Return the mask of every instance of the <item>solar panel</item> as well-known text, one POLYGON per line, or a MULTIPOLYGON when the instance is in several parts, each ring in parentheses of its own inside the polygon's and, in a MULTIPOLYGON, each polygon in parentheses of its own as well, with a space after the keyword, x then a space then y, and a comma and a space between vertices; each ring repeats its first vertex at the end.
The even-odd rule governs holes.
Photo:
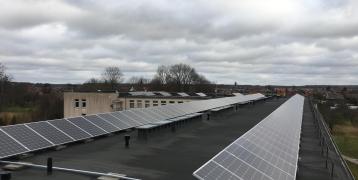
POLYGON ((150 114, 145 112, 141 110, 132 110, 132 113, 136 114, 138 117, 142 119, 150 122, 150 123, 158 121, 157 119, 150 114))
POLYGON ((136 92, 130 92, 128 93, 134 96, 154 96, 156 95, 152 92, 138 91, 136 92))
POLYGON ((131 111, 129 110, 125 111, 123 111, 120 113, 131 119, 142 124, 147 124, 151 122, 140 117, 131 111))
MULTIPOLYGON (((221 98, 201 101, 194 101, 181 104, 176 104, 145 109, 132 110, 87 116, 75 118, 52 120, 44 122, 38 122, 0 128, 0 137, 4 136, 0 141, 0 158, 39 149, 84 139, 124 129, 135 127, 146 124, 155 123, 159 121, 167 120, 172 118, 186 115, 232 104, 259 99, 265 97, 261 94, 253 94, 245 96, 221 98), (11 149, 16 147, 18 150, 11 149), (9 131, 7 135, 5 131, 9 131)), ((298 151, 293 147, 298 141, 294 139, 300 136, 295 131, 294 127, 286 128, 285 133, 290 132, 295 132, 295 135, 289 136, 282 135, 282 132, 277 132, 271 127, 269 123, 263 123, 259 128, 264 129, 247 138, 247 143, 258 149, 263 148, 270 149, 270 153, 283 159, 292 164, 295 160, 295 156, 291 155, 298 151), (257 140, 264 132, 266 132, 265 137, 257 140), (272 140, 274 138, 279 139, 279 142, 272 140), (256 142, 266 141, 259 144, 256 142)), ((156 94, 149 92, 133 92, 132 95, 142 95, 151 96, 156 94)), ((286 171, 292 172, 292 167, 288 165, 284 167, 279 166, 286 171)), ((173 96, 168 92, 158 92, 163 96, 173 96)), ((184 97, 189 94, 183 93, 178 93, 184 97)), ((206 94, 200 93, 196 93, 200 96, 204 96, 206 94)), ((281 123, 275 121, 276 126, 281 123)), ((287 126, 284 123, 280 128, 287 126)))
POLYGON ((14 139, 8 135, 0 129, 0 158, 3 158, 15 155, 24 153, 30 151, 14 139))
POLYGON ((243 94, 239 93, 233 93, 233 95, 238 96, 245 96, 243 94))
POLYGON ((206 97, 207 95, 203 93, 195 93, 198 95, 202 97, 206 97))
POLYGON ((171 118, 177 117, 183 115, 173 110, 168 106, 163 106, 160 108, 157 109, 163 113, 168 114, 170 117, 171 118))
POLYGON ((117 127, 122 130, 125 129, 131 128, 132 126, 124 121, 117 118, 110 114, 113 114, 111 113, 107 113, 105 114, 99 114, 98 116, 102 118, 111 123, 117 127))
POLYGON ((30 150, 32 151, 47 148, 53 146, 54 144, 43 137, 34 131, 23 124, 18 124, 20 125, 15 125, 2 127, 2 130, 8 134, 19 142, 30 150))
POLYGON ((152 112, 162 116, 166 119, 168 119, 172 117, 168 114, 161 111, 160 110, 159 108, 153 108, 150 110, 154 111, 152 112))
POLYGON ((68 121, 64 119, 57 119, 59 120, 54 120, 48 121, 49 123, 67 134, 68 135, 72 137, 72 138, 76 140, 80 140, 87 139, 92 137, 91 135, 73 124, 68 121))
POLYGON ((175 112, 180 115, 190 114, 190 112, 183 110, 180 108, 178 108, 180 107, 175 105, 166 106, 169 107, 167 108, 175 112))
POLYGON ((48 123, 47 121, 43 121, 41 122, 36 122, 27 124, 28 128, 29 127, 44 137, 45 137, 49 140, 56 145, 64 144, 70 142, 71 142, 75 139, 72 139, 72 138, 48 123))
POLYGON ((154 109, 145 108, 147 109, 143 109, 143 112, 147 113, 151 115, 153 117, 158 121, 165 120, 166 118, 167 117, 163 116, 160 114, 154 111, 152 110, 154 109))
POLYGON ((179 92, 181 93, 176 93, 183 97, 188 97, 189 95, 183 92, 179 92))
POLYGON ((80 128, 84 130, 93 136, 99 136, 107 133, 106 131, 95 125, 85 119, 86 118, 80 117, 76 117, 72 118, 68 118, 67 120, 71 122, 80 128))
POLYGON ((167 92, 161 91, 157 93, 161 94, 163 96, 171 96, 171 94, 167 92))
POLYGON ((121 130, 121 129, 117 127, 113 124, 112 124, 104 119, 99 117, 100 116, 94 115, 90 115, 88 116, 84 116, 85 119, 86 117, 86 119, 99 127, 100 127, 108 132, 114 132, 120 130, 121 130))
POLYGON ((124 111, 122 112, 114 112, 110 114, 114 116, 118 119, 124 122, 125 122, 131 126, 134 127, 145 124, 143 123, 141 123, 127 116, 123 113, 124 111))
MULTIPOLYGON (((304 97, 299 95, 295 95, 287 101, 272 113, 253 128, 227 147, 212 159, 194 172, 194 176, 201 180, 224 179, 239 179, 243 180, 252 179, 259 179, 292 180, 296 179, 297 164, 298 158, 303 109, 304 97)), ((258 98, 263 97, 259 94, 249 98, 258 98)))

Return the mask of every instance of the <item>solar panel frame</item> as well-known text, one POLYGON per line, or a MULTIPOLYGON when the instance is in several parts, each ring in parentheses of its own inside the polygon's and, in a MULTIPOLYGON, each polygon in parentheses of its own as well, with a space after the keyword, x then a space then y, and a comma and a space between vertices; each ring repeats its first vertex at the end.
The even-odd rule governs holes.
POLYGON ((98 116, 107 121, 111 123, 121 130, 127 129, 133 127, 130 124, 126 123, 126 121, 121 120, 112 115, 114 113, 101 113, 103 114, 98 114, 98 116))
POLYGON ((191 95, 186 94, 188 93, 182 92, 178 92, 180 93, 176 93, 183 97, 187 97, 191 95))
POLYGON ((145 120, 150 122, 148 123, 152 123, 158 121, 155 117, 148 113, 142 110, 132 110, 132 112, 142 119, 146 119, 145 120))
POLYGON ((155 110, 161 113, 162 114, 163 114, 167 115, 169 119, 172 118, 177 117, 178 115, 178 114, 172 111, 166 107, 162 106, 161 106, 156 109, 155 110))
POLYGON ((102 118, 97 115, 87 115, 89 116, 85 116, 83 117, 92 123, 95 124, 99 127, 100 127, 109 133, 111 133, 121 130, 121 129, 108 121, 102 118))
POLYGON ((140 91, 136 91, 138 92, 129 92, 129 94, 131 94, 133 96, 154 96, 156 95, 152 92, 140 91))
POLYGON ((92 123, 83 117, 74 117, 72 118, 66 118, 66 120, 67 120, 80 128, 84 130, 88 133, 92 135, 94 137, 103 135, 107 133, 109 133, 108 132, 92 123))
POLYGON ((67 134, 68 135, 77 141, 92 138, 93 136, 84 130, 80 128, 74 124, 69 121, 65 119, 55 119, 57 120, 52 120, 48 121, 49 123, 67 134))
POLYGON ((34 122, 26 124, 28 127, 45 137, 49 140, 55 145, 60 145, 72 142, 75 140, 73 138, 66 134, 62 131, 56 128, 46 121, 41 121, 39 122, 34 122))
POLYGON ((187 115, 185 114, 190 114, 190 112, 184 111, 177 107, 179 106, 176 105, 171 105, 166 107, 180 116, 187 115))
POLYGON ((207 95, 203 93, 195 93, 198 95, 202 97, 206 97, 207 95))
POLYGON ((25 146, 16 140, 16 139, 9 135, 4 131, 0 128, 0 159, 9 157, 29 152, 30 150, 25 146))
POLYGON ((19 125, 15 125, 5 126, 1 127, 2 130, 15 139, 31 151, 34 151, 47 148, 54 146, 54 143, 53 143, 30 128, 24 124, 17 124, 19 125))
POLYGON ((123 111, 122 114, 130 118, 131 119, 132 119, 143 124, 146 124, 151 123, 151 122, 137 115, 130 110, 125 110, 127 111, 123 111))
POLYGON ((161 111, 160 110, 159 108, 152 108, 151 110, 155 113, 159 114, 165 118, 165 119, 169 119, 173 117, 168 114, 161 111))
POLYGON ((172 96, 170 93, 162 91, 158 91, 160 92, 156 92, 158 93, 162 95, 162 96, 166 96, 167 97, 172 96))
POLYGON ((177 117, 182 116, 186 113, 176 111, 173 107, 168 105, 168 106, 163 107, 163 109, 162 109, 164 113, 168 113, 169 114, 173 117, 177 117))
POLYGON ((131 126, 134 127, 140 126, 144 124, 143 122, 140 122, 130 117, 129 117, 124 113, 123 112, 125 111, 117 112, 119 111, 111 113, 111 115, 124 122, 125 122, 131 126))
POLYGON ((156 119, 158 120, 156 121, 161 121, 167 119, 166 117, 156 112, 152 109, 146 108, 147 109, 143 109, 143 111, 149 114, 156 119))

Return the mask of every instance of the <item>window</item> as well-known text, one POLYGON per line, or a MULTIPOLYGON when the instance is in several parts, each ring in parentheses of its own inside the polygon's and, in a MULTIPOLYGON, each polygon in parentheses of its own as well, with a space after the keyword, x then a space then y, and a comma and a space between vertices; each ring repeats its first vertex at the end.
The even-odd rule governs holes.
POLYGON ((134 100, 130 100, 130 108, 134 108, 134 100))
POLYGON ((145 108, 150 107, 150 102, 151 101, 147 100, 145 102, 145 108))
POLYGON ((86 108, 87 107, 87 103, 86 99, 82 99, 82 108, 86 108))
POLYGON ((75 108, 79 108, 80 104, 80 103, 79 99, 75 99, 75 103, 74 104, 75 108))
POLYGON ((183 101, 178 101, 179 104, 183 103, 183 101))
POLYGON ((166 101, 161 101, 161 105, 166 105, 166 101))
POLYGON ((158 106, 158 101, 153 101, 153 106, 158 106))
POLYGON ((137 100, 137 108, 142 108, 142 100, 137 100))
POLYGON ((170 104, 174 104, 176 102, 174 101, 169 101, 170 104))
POLYGON ((86 114, 84 113, 82 113, 82 116, 86 116, 86 114))

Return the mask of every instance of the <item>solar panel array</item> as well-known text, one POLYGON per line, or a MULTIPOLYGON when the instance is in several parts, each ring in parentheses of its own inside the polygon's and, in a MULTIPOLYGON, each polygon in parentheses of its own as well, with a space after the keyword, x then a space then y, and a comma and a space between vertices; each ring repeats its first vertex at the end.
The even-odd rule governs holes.
POLYGON ((304 97, 300 95, 295 95, 277 109, 253 128, 231 144, 209 161, 192 174, 200 180, 249 180, 253 179, 258 180, 292 180, 296 179, 296 175, 299 149, 300 137, 303 112, 304 97))
POLYGON ((102 135, 149 124, 158 125, 178 121, 181 119, 193 117, 198 115, 197 113, 219 107, 239 103, 247 102, 264 98, 266 97, 261 94, 254 94, 241 97, 230 97, 190 102, 179 104, 172 104, 164 106, 151 107, 147 108, 113 112, 64 119, 60 119, 37 122, 0 127, 0 159, 24 153, 56 146, 100 136, 102 135))
POLYGON ((181 93, 176 93, 179 94, 181 96, 186 97, 191 96, 183 92, 179 92, 181 93))

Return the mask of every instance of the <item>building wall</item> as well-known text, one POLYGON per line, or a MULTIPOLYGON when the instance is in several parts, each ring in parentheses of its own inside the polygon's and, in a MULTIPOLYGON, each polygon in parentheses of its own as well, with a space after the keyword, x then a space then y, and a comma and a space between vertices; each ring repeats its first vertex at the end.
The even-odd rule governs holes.
POLYGON ((180 98, 146 98, 140 97, 142 98, 136 97, 121 97, 117 99, 121 102, 122 105, 119 105, 122 107, 117 110, 127 110, 133 108, 141 108, 157 106, 172 104, 176 104, 181 103, 193 101, 199 99, 180 98))
POLYGON ((101 113, 109 112, 126 110, 134 108, 142 108, 149 107, 158 106, 188 102, 195 100, 200 100, 193 98, 191 99, 187 97, 186 98, 174 97, 169 98, 147 97, 118 97, 118 94, 113 92, 114 93, 97 92, 93 93, 73 92, 64 92, 64 118, 86 115, 101 113), (85 106, 82 104, 85 103, 85 106))
POLYGON ((91 114, 95 114, 100 113, 109 112, 113 111, 112 104, 112 103, 116 98, 117 100, 117 93, 93 93, 71 92, 65 92, 64 95, 64 116, 65 118, 91 114))

